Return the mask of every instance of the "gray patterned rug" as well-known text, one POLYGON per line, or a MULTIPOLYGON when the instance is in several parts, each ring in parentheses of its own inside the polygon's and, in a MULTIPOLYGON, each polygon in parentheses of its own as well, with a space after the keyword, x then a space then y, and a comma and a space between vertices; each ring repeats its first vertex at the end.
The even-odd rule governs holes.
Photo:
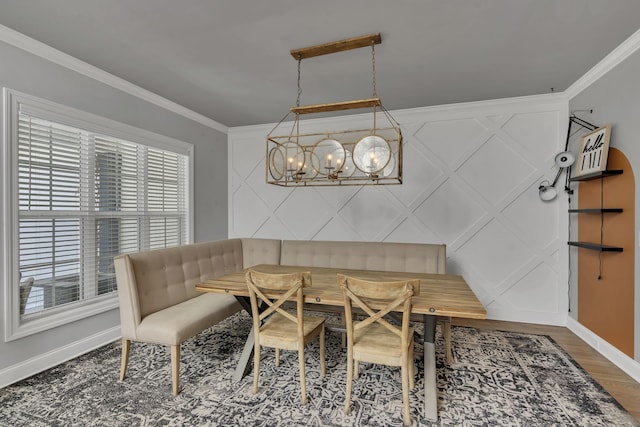
MULTIPOLYGON (((251 323, 248 315, 240 313, 182 345, 181 394, 175 398, 171 395, 170 363, 168 348, 162 346, 133 343, 128 375, 124 382, 118 382, 120 344, 113 343, 13 385, 0 390, 0 426, 363 426, 402 426, 402 399, 399 369, 362 364, 360 378, 354 381, 351 415, 344 415, 343 408, 345 385, 345 350, 341 348, 339 334, 327 333, 327 377, 320 378, 317 342, 309 345, 307 352, 307 384, 309 403, 302 406, 299 395, 297 352, 283 352, 280 367, 275 367, 273 352, 266 349, 261 366, 260 393, 251 394, 251 377, 246 377, 238 384, 230 381, 251 323)), ((455 364, 445 367, 441 342, 438 346, 437 362, 439 421, 432 424, 423 418, 423 383, 421 362, 417 364, 416 386, 410 394, 413 425, 471 426, 636 426, 640 425, 548 336, 453 327, 455 364)))

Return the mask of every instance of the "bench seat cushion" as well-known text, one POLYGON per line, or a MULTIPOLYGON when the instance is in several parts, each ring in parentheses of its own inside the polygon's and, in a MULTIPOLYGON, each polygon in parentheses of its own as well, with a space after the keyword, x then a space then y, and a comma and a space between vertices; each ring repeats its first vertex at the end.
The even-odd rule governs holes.
POLYGON ((136 340, 169 345, 177 345, 239 311, 241 307, 234 297, 229 295, 207 293, 169 307, 151 314, 143 318, 136 331, 136 340))

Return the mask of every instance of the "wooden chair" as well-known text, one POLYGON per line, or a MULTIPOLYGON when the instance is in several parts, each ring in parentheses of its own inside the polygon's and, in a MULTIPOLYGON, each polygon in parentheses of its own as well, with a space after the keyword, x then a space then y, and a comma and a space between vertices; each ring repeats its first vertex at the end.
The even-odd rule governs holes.
POLYGON ((350 404, 353 376, 358 377, 359 362, 367 362, 401 367, 404 414, 404 425, 411 425, 409 403, 409 389, 414 387, 413 330, 410 326, 411 304, 411 297, 419 292, 420 280, 412 280, 389 282, 373 282, 338 274, 337 281, 344 295, 345 301, 345 314, 347 334, 347 386, 345 402, 345 412, 350 412, 350 404), (400 327, 393 325, 384 319, 385 315, 401 307, 402 319, 400 327), (361 321, 353 321, 353 303, 369 316, 361 321))
POLYGON ((320 342, 320 356, 321 372, 324 377, 326 372, 325 355, 325 319, 321 317, 309 316, 304 316, 303 286, 311 286, 311 277, 309 272, 302 272, 287 274, 273 274, 263 273, 253 270, 247 270, 246 277, 251 303, 254 332, 254 370, 253 393, 258 393, 258 383, 261 346, 276 348, 276 366, 279 366, 280 356, 280 349, 291 350, 298 350, 302 402, 307 403, 304 349, 305 345, 318 335, 320 342), (293 295, 296 300, 296 311, 295 315, 285 310, 282 306, 293 295), (262 304, 266 304, 266 309, 260 311, 262 304))

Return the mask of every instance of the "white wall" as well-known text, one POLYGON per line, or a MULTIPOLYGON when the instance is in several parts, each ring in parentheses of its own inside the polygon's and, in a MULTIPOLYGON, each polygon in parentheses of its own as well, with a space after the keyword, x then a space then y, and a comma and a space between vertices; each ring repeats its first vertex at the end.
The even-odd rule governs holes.
MULTIPOLYGON (((274 125, 229 128, 229 237, 446 243, 448 256, 447 272, 463 275, 487 309, 488 318, 565 325, 567 310, 567 201, 562 196, 550 203, 540 202, 537 187, 543 178, 552 180, 555 175, 554 155, 563 149, 568 115, 566 99, 558 94, 532 97, 391 112, 401 125, 404 137, 404 184, 386 186, 282 188, 265 183, 265 137, 274 125)), ((370 125, 370 114, 302 122, 301 132, 342 129, 347 121, 357 128, 370 125)))

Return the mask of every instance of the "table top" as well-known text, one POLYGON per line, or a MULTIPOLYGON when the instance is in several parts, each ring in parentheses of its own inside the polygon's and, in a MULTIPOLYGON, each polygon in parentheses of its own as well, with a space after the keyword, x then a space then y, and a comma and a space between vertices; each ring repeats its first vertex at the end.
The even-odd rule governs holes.
MULTIPOLYGON (((412 297, 413 313, 479 319, 484 319, 486 315, 486 310, 461 275, 454 275, 400 272, 396 272, 303 266, 292 266, 261 264, 250 268, 262 272, 280 274, 298 271, 311 271, 312 285, 304 288, 305 303, 343 306, 344 298, 337 284, 336 276, 339 273, 367 280, 389 281, 411 279, 420 279, 420 295, 412 297)), ((204 292, 225 293, 236 296, 248 296, 248 290, 245 279, 246 269, 216 278, 197 285, 196 290, 204 292)))

